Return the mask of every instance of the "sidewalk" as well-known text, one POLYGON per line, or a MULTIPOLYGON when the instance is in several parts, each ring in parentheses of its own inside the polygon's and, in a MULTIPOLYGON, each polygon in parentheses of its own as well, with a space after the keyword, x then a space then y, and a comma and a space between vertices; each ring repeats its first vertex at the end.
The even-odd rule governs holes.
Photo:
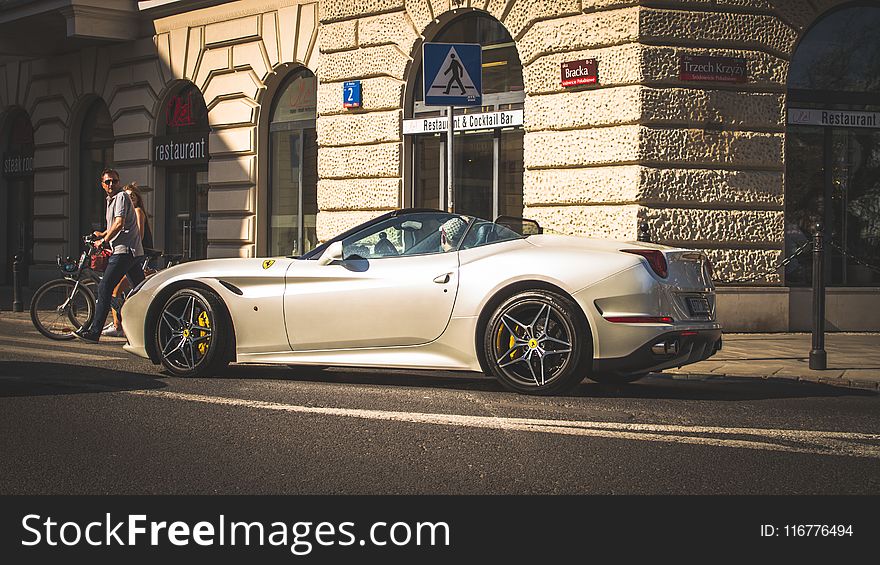
POLYGON ((880 333, 825 333, 825 349, 827 353, 827 370, 817 371, 809 369, 809 355, 813 337, 808 333, 775 333, 771 334, 723 334, 723 349, 708 360, 676 369, 665 370, 664 374, 679 375, 683 378, 733 377, 776 378, 810 381, 833 385, 880 390, 880 333))

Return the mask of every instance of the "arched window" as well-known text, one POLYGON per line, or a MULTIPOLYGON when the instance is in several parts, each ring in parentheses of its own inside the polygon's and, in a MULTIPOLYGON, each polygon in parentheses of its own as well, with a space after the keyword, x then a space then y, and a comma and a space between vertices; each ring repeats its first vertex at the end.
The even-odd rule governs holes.
MULTIPOLYGON (((829 14, 818 21, 803 37, 791 61, 788 82, 788 124, 786 132, 786 183, 785 192, 786 252, 792 252, 813 233, 816 222, 822 222, 832 245, 826 247, 826 283, 843 286, 878 285, 880 274, 852 259, 880 266, 880 49, 880 6, 850 5, 829 14), (849 258, 837 248, 846 250, 849 258)), ((809 252, 786 268, 786 283, 792 286, 811 284, 811 256, 809 252)))
POLYGON ((1 205, 6 209, 5 218, 5 242, 3 283, 12 284, 12 269, 15 256, 20 254, 24 267, 21 272, 24 278, 22 284, 27 285, 28 268, 33 262, 32 254, 33 240, 33 161, 34 149, 33 128, 29 116, 22 109, 13 112, 8 121, 7 135, 3 157, 3 169, 2 173, 5 183, 5 200, 1 205))
POLYGON ((154 163, 164 171, 164 210, 156 210, 157 214, 164 213, 164 249, 167 253, 180 254, 187 260, 207 258, 208 238, 208 162, 210 155, 208 145, 210 130, 205 102, 201 91, 192 83, 183 81, 169 92, 159 117, 158 135, 154 141, 153 156, 154 163))
MULTIPOLYGON (((80 135, 79 190, 79 228, 76 235, 80 236, 105 229, 106 225, 105 212, 105 194, 99 184, 100 173, 104 168, 113 166, 114 154, 114 136, 112 120, 108 109, 103 100, 97 99, 89 106, 81 126, 80 135)), ((79 244, 74 242, 74 249, 79 244)))
MULTIPOLYGON (((456 109, 456 115, 466 115, 502 112, 513 119, 513 124, 457 131, 454 141, 454 200, 455 212, 493 219, 499 215, 523 216, 523 144, 522 111, 525 98, 521 63, 513 39, 501 23, 484 12, 469 11, 447 23, 430 41, 441 43, 479 43, 482 47, 482 71, 483 103, 481 107, 456 109)), ((418 126, 423 120, 445 115, 445 108, 424 105, 422 67, 421 63, 414 68, 410 79, 412 96, 405 115, 414 128, 407 128, 408 155, 411 160, 409 184, 413 206, 445 209, 446 135, 435 131, 422 131, 418 126)))
POLYGON ((317 85, 316 78, 308 69, 300 68, 291 74, 281 86, 272 104, 269 128, 268 231, 268 251, 270 256, 291 255, 300 255, 317 246, 316 222, 317 208, 317 144, 316 125, 317 85))

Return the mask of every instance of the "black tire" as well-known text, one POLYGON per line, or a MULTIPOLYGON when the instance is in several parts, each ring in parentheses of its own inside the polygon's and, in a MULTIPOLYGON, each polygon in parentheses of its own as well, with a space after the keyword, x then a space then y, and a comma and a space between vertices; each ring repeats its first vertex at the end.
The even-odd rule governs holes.
POLYGON ((224 305, 218 296, 212 292, 193 288, 184 288, 171 295, 162 306, 152 331, 155 346, 164 367, 172 374, 183 377, 205 376, 219 373, 229 362, 231 351, 234 346, 233 333, 229 316, 224 305))
POLYGON ((597 374, 590 374, 589 378, 594 381, 601 384, 628 384, 636 381, 648 375, 648 373, 599 373, 597 374))
POLYGON ((564 394, 581 382, 588 372, 592 362, 592 341, 589 328, 577 305, 567 298, 556 293, 544 290, 522 291, 505 300, 494 310, 485 328, 482 351, 484 365, 507 389, 521 393, 541 395, 564 394))
POLYGON ((95 298, 93 293, 82 283, 72 296, 76 283, 66 278, 47 282, 38 289, 33 296, 30 307, 30 316, 35 327, 42 335, 55 340, 70 340, 74 338, 73 332, 83 326, 91 323, 95 310, 95 298))

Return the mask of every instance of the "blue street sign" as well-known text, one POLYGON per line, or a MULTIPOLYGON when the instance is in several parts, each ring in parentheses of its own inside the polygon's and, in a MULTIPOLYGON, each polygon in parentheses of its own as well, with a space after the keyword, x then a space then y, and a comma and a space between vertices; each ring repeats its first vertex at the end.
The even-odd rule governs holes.
POLYGON ((360 108, 362 104, 361 85, 361 81, 349 81, 344 82, 343 91, 343 108, 360 108))
POLYGON ((424 43, 423 48, 423 80, 425 94, 424 103, 430 106, 478 106, 482 104, 482 53, 480 44, 424 43))

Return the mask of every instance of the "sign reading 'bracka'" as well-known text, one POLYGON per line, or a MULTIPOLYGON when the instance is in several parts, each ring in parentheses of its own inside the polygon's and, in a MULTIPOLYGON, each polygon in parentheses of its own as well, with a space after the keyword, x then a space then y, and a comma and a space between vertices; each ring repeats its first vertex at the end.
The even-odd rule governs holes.
POLYGON ((155 163, 159 165, 169 165, 206 163, 209 157, 208 142, 208 132, 203 133, 181 134, 170 136, 159 136, 154 138, 153 158, 155 163))
POLYGON ((746 59, 740 58, 705 56, 681 55, 679 80, 688 81, 729 82, 738 83, 747 81, 747 70, 746 59))
POLYGON ((597 59, 583 59, 580 60, 561 63, 561 85, 565 87, 589 84, 596 84, 598 81, 597 59))

